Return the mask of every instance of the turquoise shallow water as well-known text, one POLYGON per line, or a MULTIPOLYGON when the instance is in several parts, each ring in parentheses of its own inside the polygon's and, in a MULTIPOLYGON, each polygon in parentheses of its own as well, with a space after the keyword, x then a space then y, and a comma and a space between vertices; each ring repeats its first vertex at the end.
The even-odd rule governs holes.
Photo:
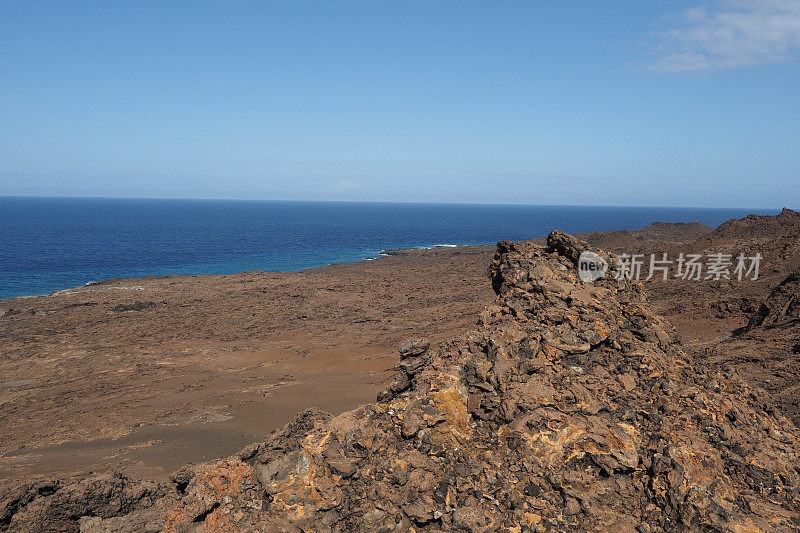
POLYGON ((45 293, 108 278, 174 274, 234 273, 250 270, 296 270, 375 257, 383 248, 424 247, 440 244, 488 244, 504 239, 520 240, 544 235, 555 227, 570 232, 640 228, 655 221, 674 222, 699 221, 712 226, 752 213, 773 214, 778 210, 500 205, 317 202, 285 202, 206 200, 36 198, 0 198, 0 298, 45 293))

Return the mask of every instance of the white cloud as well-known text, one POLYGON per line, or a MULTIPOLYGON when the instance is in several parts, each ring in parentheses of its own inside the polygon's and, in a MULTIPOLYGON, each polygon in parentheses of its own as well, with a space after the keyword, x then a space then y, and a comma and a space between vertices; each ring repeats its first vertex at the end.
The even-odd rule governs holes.
POLYGON ((355 189, 360 188, 360 183, 353 181, 347 181, 343 180, 336 183, 329 185, 327 188, 328 191, 339 192, 347 191, 355 189))
POLYGON ((696 7, 684 11, 679 26, 659 34, 659 56, 651 66, 654 70, 666 72, 703 71, 726 70, 755 65, 785 62, 795 58, 795 53, 800 47, 800 0, 720 0, 707 7, 696 7))

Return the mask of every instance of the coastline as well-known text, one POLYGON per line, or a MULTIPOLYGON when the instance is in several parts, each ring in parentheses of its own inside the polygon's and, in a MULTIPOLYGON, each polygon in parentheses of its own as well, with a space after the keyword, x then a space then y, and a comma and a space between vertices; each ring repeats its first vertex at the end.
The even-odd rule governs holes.
POLYGON ((0 298, 47 294, 106 279, 172 275, 230 274, 252 271, 296 271, 345 262, 362 261, 378 257, 383 249, 416 247, 425 248, 445 244, 477 245, 493 244, 502 239, 518 241, 545 235, 554 227, 573 233, 642 227, 654 221, 700 220, 712 226, 750 211, 737 209, 655 208, 576 206, 492 206, 466 205, 243 202, 100 199, 0 198, 0 226, 3 230, 0 251, 5 263, 0 268, 0 298))
MULTIPOLYGON (((58 516, 65 497, 94 493, 79 525, 106 523, 94 511, 120 482, 131 487, 177 487, 177 501, 168 490, 158 501, 142 500, 143 514, 163 522, 166 510, 203 495, 209 479, 228 487, 231 474, 255 472, 250 485, 232 484, 247 493, 275 488, 258 470, 274 453, 279 467, 297 471, 286 443, 296 442, 290 453, 309 443, 332 468, 318 473, 345 487, 375 471, 370 465, 388 458, 381 447, 362 468, 363 448, 315 446, 317 437, 332 434, 338 443, 346 443, 355 427, 354 438, 364 440, 381 431, 408 442, 412 453, 424 458, 438 449, 424 447, 423 422, 434 438, 463 435, 473 440, 488 434, 459 425, 456 434, 446 430, 470 409, 470 401, 415 380, 432 378, 466 384, 472 399, 475 357, 512 357, 518 361, 502 370, 541 365, 554 379, 526 371, 503 379, 521 389, 520 401, 540 403, 527 384, 544 395, 563 394, 566 401, 551 404, 578 424, 590 417, 614 416, 599 404, 574 403, 586 389, 574 380, 606 380, 602 389, 634 406, 660 401, 669 390, 659 386, 654 397, 648 380, 665 379, 648 365, 628 366, 631 357, 654 354, 686 375, 669 381, 689 388, 679 401, 694 402, 699 390, 731 395, 708 376, 731 381, 729 370, 739 371, 760 394, 747 393, 735 412, 774 417, 784 435, 794 435, 795 427, 777 408, 799 422, 797 376, 800 364, 784 354, 800 337, 797 321, 774 323, 733 339, 730 332, 746 326, 754 308, 786 272, 769 272, 759 284, 730 285, 723 294, 713 282, 631 284, 610 279, 602 285, 581 284, 570 270, 573 246, 588 246, 563 232, 553 232, 546 249, 530 242, 410 251, 373 261, 340 264, 299 272, 249 272, 231 275, 175 276, 115 280, 63 294, 61 298, 34 297, 14 316, 0 317, 0 337, 7 352, 0 362, 0 425, 7 429, 0 447, 0 494, 33 494, 34 502, 12 512, 19 522, 45 505, 44 522, 58 516), (542 333, 536 358, 517 327, 572 328, 595 335, 594 320, 549 323, 575 307, 593 313, 627 344, 640 342, 627 353, 623 344, 576 345, 563 335, 553 343, 542 333), (376 411, 400 419, 394 424, 374 424, 376 411), (489 288, 499 274, 506 280, 497 293, 489 288), (352 461, 339 461, 336 454, 353 449, 352 461), (524 307, 526 297, 536 298, 543 306, 524 307), (510 325, 509 334, 497 334, 496 325, 510 325), (37 493, 37 487, 53 487, 54 495, 37 493), (495 342, 505 342, 509 349, 492 351, 495 342), (609 296, 608 286, 619 288, 621 296, 609 296), (617 357, 618 364, 606 365, 606 357, 617 357), (675 330, 658 315, 674 320, 675 330)), ((776 251, 796 257, 799 214, 788 211, 774 217, 748 217, 713 229, 695 224, 655 224, 639 230, 586 234, 585 238, 620 250, 680 248, 703 252, 744 246, 764 251, 771 263, 794 269, 776 251)), ((661 424, 643 411, 635 426, 657 436, 642 442, 660 442, 661 424)), ((742 429, 738 418, 727 414, 729 395, 716 419, 726 432, 742 429)), ((612 421, 627 449, 634 449, 632 425, 612 421)), ((675 431, 692 431, 691 415, 709 407, 699 402, 682 411, 689 414, 675 431)), ((466 464, 477 464, 472 480, 494 464, 479 454, 466 464)), ((115 508, 109 515, 111 525, 139 515, 115 508)), ((495 387, 489 381, 474 389, 478 395, 491 394, 495 387)), ((501 442, 494 458, 519 449, 501 442)), ((768 306, 779 314, 786 306, 780 297, 768 306)), ((377 481, 394 491, 399 485, 390 477, 377 481)), ((218 506, 236 509, 236 501, 223 500, 218 506)), ((496 446, 494 436, 476 449, 496 446)), ((511 470, 531 455, 511 460, 511 470)), ((480 421, 484 403, 473 403, 480 421)))
POLYGON ((391 375, 397 348, 413 330, 439 342, 473 326, 481 308, 490 304, 494 296, 485 274, 495 246, 465 246, 452 248, 412 249, 376 260, 336 264, 294 272, 246 272, 235 274, 172 275, 114 279, 44 295, 0 300, 0 336, 4 345, 4 357, 0 362, 0 401, 9 407, 0 414, 0 425, 8 430, 0 449, 0 483, 48 474, 71 475, 91 469, 115 468, 133 475, 163 479, 184 463, 224 456, 280 427, 300 410, 314 406, 336 413, 372 401, 391 375))
MULTIPOLYGON (((114 469, 135 477, 163 479, 183 464, 226 456, 282 426, 303 408, 318 407, 335 414, 372 401, 389 380, 398 359, 397 347, 412 335, 427 337, 432 344, 447 341, 473 329, 482 312, 497 300, 486 273, 496 249, 494 245, 463 246, 403 250, 376 260, 341 263, 294 272, 251 271, 235 274, 173 275, 115 279, 45 295, 0 300, 1 305, 15 310, 0 314, 0 335, 5 351, 0 363, 1 426, 8 429, 0 446, 0 486, 43 476, 61 476, 114 469)), ((648 284, 646 290, 654 308, 674 324, 690 351, 717 345, 730 336, 729 332, 746 324, 752 310, 779 280, 783 272, 771 272, 759 282, 731 289, 723 296, 712 284, 648 284)), ((634 250, 630 247, 737 246, 745 242, 765 250, 793 250, 791 233, 779 248, 772 242, 798 215, 789 211, 776 216, 748 218, 714 229, 694 223, 655 224, 639 230, 589 233, 582 236, 608 249, 634 250)), ((759 387, 775 379, 768 352, 761 367, 748 368, 749 376, 759 387)), ((746 342, 716 356, 716 364, 738 364, 751 349, 746 342)), ((792 385, 775 382, 773 394, 788 406, 794 399, 792 385)))
POLYGON ((141 276, 121 277, 114 277, 96 280, 89 280, 82 284, 46 292, 0 298, 0 305, 6 301, 51 296, 57 296, 63 294, 71 294, 84 288, 88 287, 108 285, 113 282, 132 282, 138 280, 159 279, 163 278, 217 276, 232 276, 253 273, 281 273, 306 272, 340 265, 357 264, 397 255, 405 255, 416 251, 450 249, 468 247, 476 247, 495 246, 488 244, 446 244, 422 245, 413 247, 389 249, 382 249, 372 257, 365 257, 348 261, 327 263, 316 266, 287 270, 246 270, 228 273, 181 273, 149 274, 141 276))

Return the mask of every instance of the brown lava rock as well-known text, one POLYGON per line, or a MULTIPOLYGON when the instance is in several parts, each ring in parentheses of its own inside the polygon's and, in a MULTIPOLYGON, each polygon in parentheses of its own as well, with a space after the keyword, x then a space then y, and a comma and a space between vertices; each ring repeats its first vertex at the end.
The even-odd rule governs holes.
POLYGON ((574 260, 589 245, 561 232, 552 232, 545 247, 527 243, 500 242, 490 270, 498 301, 482 313, 476 330, 434 348, 406 346, 398 385, 381 395, 381 400, 330 419, 321 412, 307 412, 271 438, 223 461, 192 466, 175 476, 167 495, 160 486, 146 489, 127 480, 117 480, 106 490, 93 490, 86 505, 83 479, 44 489, 33 487, 3 503, 0 525, 6 530, 41 531, 57 527, 98 531, 129 531, 158 513, 164 531, 361 531, 365 532, 438 531, 788 531, 800 528, 800 447, 797 428, 777 411, 759 408, 758 395, 733 375, 694 367, 677 345, 671 326, 653 314, 638 284, 606 278, 590 285, 579 280, 574 260), (144 496, 136 502, 129 496, 135 492, 144 496))

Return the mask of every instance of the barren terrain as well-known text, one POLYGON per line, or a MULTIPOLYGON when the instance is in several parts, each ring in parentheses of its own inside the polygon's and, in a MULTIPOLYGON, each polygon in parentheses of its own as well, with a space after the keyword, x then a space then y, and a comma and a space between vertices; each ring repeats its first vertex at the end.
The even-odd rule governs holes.
MULTIPOLYGON (((164 479, 183 464, 227 456, 279 428, 301 410, 316 406, 335 415, 372 401, 394 373, 398 345, 413 335, 437 343, 458 336, 474 326, 481 311, 496 300, 486 272, 495 246, 403 251, 374 261, 339 265, 293 273, 251 272, 226 276, 183 276, 114 280, 46 295, 0 300, 0 486, 23 480, 114 469, 133 477, 164 479)), ((742 329, 779 281, 798 268, 798 214, 788 210, 776 217, 752 217, 726 223, 715 230, 697 223, 652 225, 641 230, 582 234, 591 245, 618 252, 760 252, 765 256, 760 279, 754 282, 652 281, 643 284, 652 307, 675 326, 685 351, 700 365, 737 372, 754 386, 766 389, 765 404, 776 405, 796 422, 800 421, 797 382, 800 337, 796 317, 765 326, 742 329)))
POLYGON ((252 272, 225 276, 180 276, 116 280, 46 295, 0 301, 0 478, 8 481, 36 474, 56 475, 114 467, 140 476, 161 478, 185 463, 227 455, 289 421, 298 412, 313 405, 336 414, 375 399, 397 358, 396 347, 413 331, 441 341, 474 325, 479 310, 495 299, 486 275, 494 246, 410 251, 373 261, 339 265, 293 273, 252 272))

